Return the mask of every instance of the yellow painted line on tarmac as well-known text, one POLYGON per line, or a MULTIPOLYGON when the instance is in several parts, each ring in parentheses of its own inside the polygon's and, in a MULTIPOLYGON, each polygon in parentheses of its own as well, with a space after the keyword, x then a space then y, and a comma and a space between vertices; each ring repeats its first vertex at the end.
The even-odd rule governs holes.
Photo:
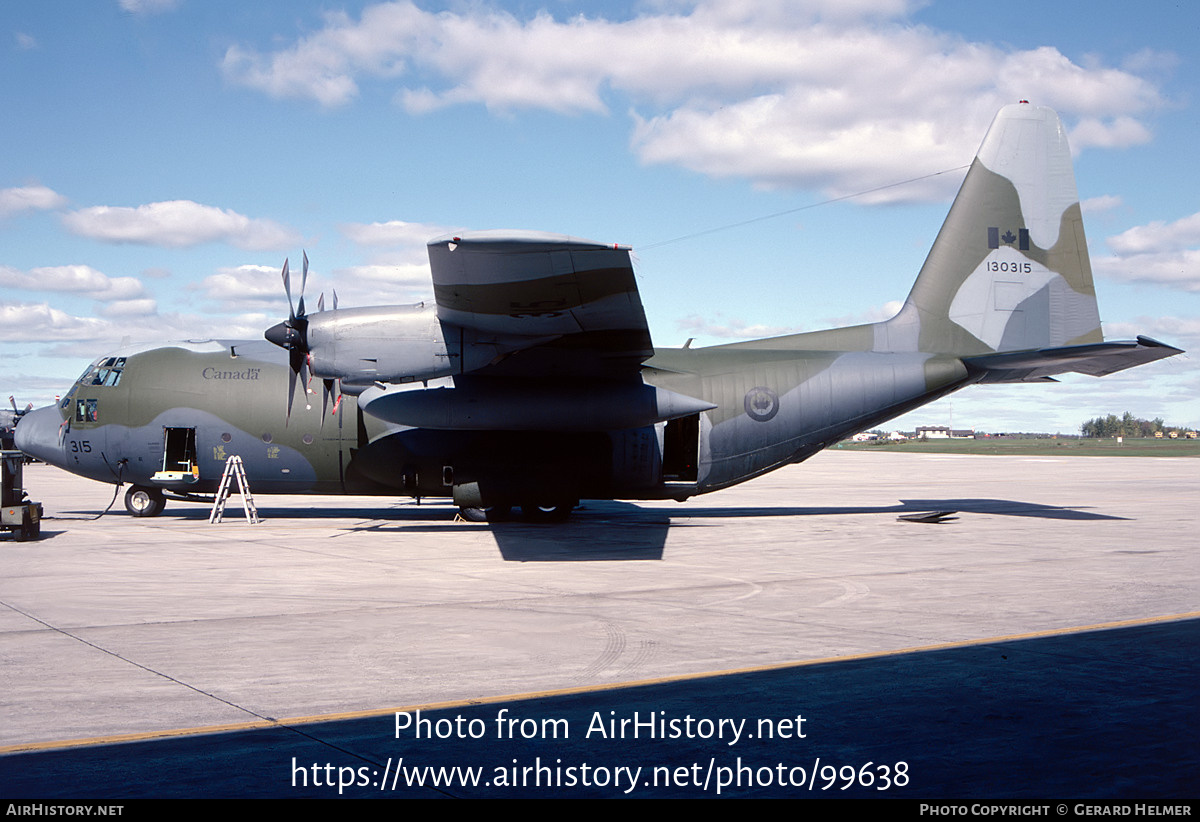
POLYGON ((287 728, 291 726, 385 716, 403 712, 430 711, 612 691, 743 674, 770 672, 833 663, 884 658, 915 653, 937 651, 1102 630, 1132 627, 1200 618, 1200 611, 1125 620, 889 650, 697 673, 673 675, 626 682, 584 686, 449 701, 409 706, 287 718, 275 720, 264 719, 238 723, 74 739, 0 746, 0 755, 88 746, 147 741, 187 736, 245 731, 269 728, 287 728))

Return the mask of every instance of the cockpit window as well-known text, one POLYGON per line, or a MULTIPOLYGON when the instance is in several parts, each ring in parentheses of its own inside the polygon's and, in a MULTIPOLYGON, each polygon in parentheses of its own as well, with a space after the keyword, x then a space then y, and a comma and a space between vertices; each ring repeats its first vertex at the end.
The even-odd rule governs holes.
POLYGON ((83 373, 78 381, 80 385, 93 386, 115 387, 119 384, 126 361, 126 357, 108 357, 93 364, 83 373))

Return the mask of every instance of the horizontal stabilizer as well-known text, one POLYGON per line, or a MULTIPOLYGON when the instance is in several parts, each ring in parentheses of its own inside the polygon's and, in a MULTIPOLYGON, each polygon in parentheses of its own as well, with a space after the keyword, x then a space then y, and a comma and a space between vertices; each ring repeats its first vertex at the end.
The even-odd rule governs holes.
POLYGON ((1021 382, 1043 381, 1054 375, 1073 372, 1099 377, 1182 353, 1182 350, 1140 335, 1135 341, 1118 341, 1009 353, 1002 353, 963 358, 964 362, 972 372, 983 372, 982 383, 1021 382))

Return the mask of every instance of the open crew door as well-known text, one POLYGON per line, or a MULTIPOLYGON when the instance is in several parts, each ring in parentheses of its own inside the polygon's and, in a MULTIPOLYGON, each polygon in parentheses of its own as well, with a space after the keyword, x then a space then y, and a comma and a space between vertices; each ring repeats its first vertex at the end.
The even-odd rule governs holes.
POLYGON ((152 480, 163 482, 196 482, 199 478, 199 469, 196 460, 196 437, 195 428, 164 427, 164 447, 162 469, 153 475, 152 480))

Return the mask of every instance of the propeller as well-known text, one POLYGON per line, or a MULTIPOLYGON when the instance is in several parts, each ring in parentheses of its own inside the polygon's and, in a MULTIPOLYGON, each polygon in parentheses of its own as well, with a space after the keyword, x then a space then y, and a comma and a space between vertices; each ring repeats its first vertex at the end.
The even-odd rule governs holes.
POLYGON ((306 252, 303 258, 303 266, 299 305, 299 314, 295 310, 292 299, 289 265, 289 260, 285 259, 281 275, 289 306, 289 316, 287 320, 269 328, 264 334, 267 340, 289 351, 289 374, 287 416, 288 421, 293 406, 295 386, 298 376, 306 393, 308 380, 308 360, 309 352, 307 338, 308 317, 305 313, 303 292, 307 280, 308 262, 306 252))
MULTIPOLYGON (((287 417, 289 421, 294 401, 295 386, 298 378, 306 395, 306 408, 311 408, 307 401, 310 379, 310 365, 311 351, 307 337, 309 320, 305 310, 304 294, 307 282, 309 264, 306 251, 303 255, 302 276, 298 304, 293 308, 290 278, 289 261, 285 259, 281 275, 289 306, 289 316, 287 320, 269 328, 264 334, 267 340, 289 351, 289 375, 287 417)), ((322 412, 322 425, 329 399, 334 393, 336 380, 325 377, 323 381, 322 412)), ((322 293, 318 301, 318 312, 324 311, 324 298, 322 293)), ((334 414, 337 410, 341 399, 340 392, 334 405, 334 414)), ((337 294, 333 291, 333 308, 337 309, 337 294)))

